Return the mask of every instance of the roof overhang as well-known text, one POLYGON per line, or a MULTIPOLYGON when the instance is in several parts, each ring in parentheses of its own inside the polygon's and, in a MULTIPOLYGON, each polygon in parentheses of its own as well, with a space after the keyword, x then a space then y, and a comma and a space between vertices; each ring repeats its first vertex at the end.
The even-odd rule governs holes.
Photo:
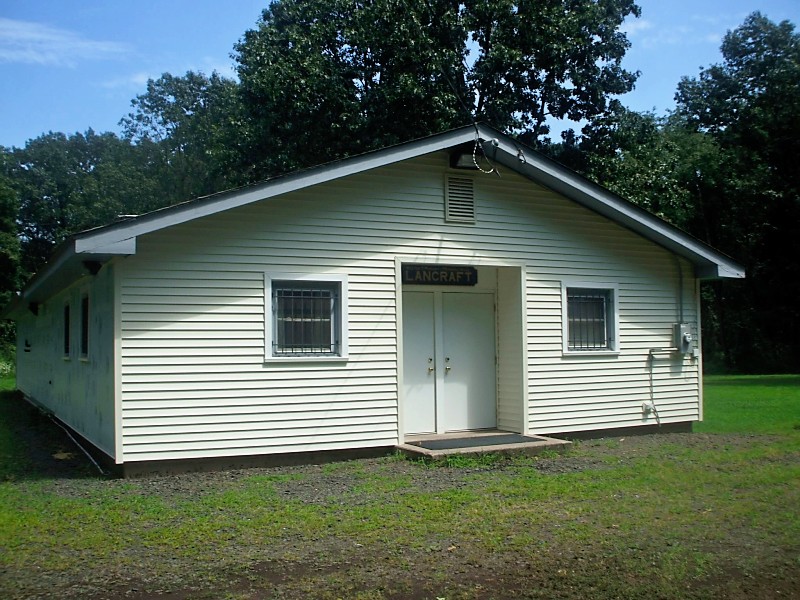
POLYGON ((80 279, 96 275, 103 266, 115 257, 136 254, 136 238, 130 238, 111 245, 100 247, 85 244, 78 236, 67 239, 58 247, 46 265, 29 280, 25 287, 13 301, 0 312, 1 318, 15 318, 21 311, 34 310, 36 306, 80 279))
POLYGON ((742 278, 746 275, 741 265, 697 239, 536 151, 520 144, 510 137, 486 125, 477 124, 282 176, 257 184, 200 198, 162 209, 128 220, 76 234, 61 244, 51 260, 26 286, 17 299, 3 311, 2 317, 13 318, 19 311, 52 295, 115 257, 135 254, 138 236, 259 201, 281 196, 288 193, 439 151, 445 151, 479 142, 486 156, 496 163, 558 193, 685 258, 695 266, 696 275, 701 279, 742 278))
POLYGON ((729 257, 660 218, 600 186, 542 154, 523 146, 506 136, 490 138, 490 144, 484 144, 487 154, 494 161, 525 176, 535 182, 556 192, 683 257, 695 264, 696 274, 700 279, 732 278, 745 278, 744 268, 729 257))

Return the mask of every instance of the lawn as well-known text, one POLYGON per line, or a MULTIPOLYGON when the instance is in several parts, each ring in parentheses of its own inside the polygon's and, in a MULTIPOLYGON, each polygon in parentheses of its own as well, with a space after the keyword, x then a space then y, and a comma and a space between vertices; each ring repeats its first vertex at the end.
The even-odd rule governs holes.
POLYGON ((330 464, 192 474, 123 481, 99 477, 52 424, 25 407, 11 391, 0 392, 0 597, 7 598, 279 598, 434 599, 549 598, 800 598, 800 376, 773 377, 711 377, 707 379, 705 420, 694 433, 609 438, 580 442, 565 455, 452 461, 449 465, 428 465, 395 456, 330 464))
POLYGON ((704 389, 705 403, 705 421, 694 428, 698 431, 720 433, 739 432, 743 433, 778 434, 789 434, 800 428, 800 376, 771 376, 706 376, 704 389))

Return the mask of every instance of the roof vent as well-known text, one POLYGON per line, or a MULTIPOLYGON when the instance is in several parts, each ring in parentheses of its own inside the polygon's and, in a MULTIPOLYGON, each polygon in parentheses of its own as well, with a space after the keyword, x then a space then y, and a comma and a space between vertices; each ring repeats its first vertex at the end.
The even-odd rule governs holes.
POLYGON ((445 190, 445 221, 456 222, 475 223, 474 185, 474 181, 472 178, 453 176, 447 176, 445 190))

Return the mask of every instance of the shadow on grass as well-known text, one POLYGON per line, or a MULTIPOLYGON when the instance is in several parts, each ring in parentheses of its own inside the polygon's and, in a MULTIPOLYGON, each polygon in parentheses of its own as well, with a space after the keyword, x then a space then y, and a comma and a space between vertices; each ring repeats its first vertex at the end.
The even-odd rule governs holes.
POLYGON ((0 481, 48 479, 73 479, 96 478, 101 475, 67 434, 46 415, 25 400, 20 392, 2 391, 0 395, 0 481))

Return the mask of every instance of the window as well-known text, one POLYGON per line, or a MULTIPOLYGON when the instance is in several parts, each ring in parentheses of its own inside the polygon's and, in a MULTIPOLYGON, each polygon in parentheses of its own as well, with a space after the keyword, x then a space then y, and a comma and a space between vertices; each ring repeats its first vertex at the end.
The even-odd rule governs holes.
POLYGON ((63 354, 66 358, 70 355, 71 345, 70 332, 71 334, 70 312, 70 308, 69 304, 65 304, 63 310, 63 354))
POLYGON ((80 348, 80 353, 82 358, 87 358, 89 351, 89 300, 88 296, 83 296, 81 299, 81 325, 80 348))
POLYGON ((265 281, 267 307, 266 339, 268 346, 266 354, 268 359, 297 357, 330 359, 347 357, 347 329, 345 320, 347 296, 346 278, 337 276, 315 276, 276 274, 266 276, 265 281))
POLYGON ((616 287, 604 287, 582 284, 575 285, 563 286, 562 290, 565 313, 564 325, 565 335, 564 348, 565 352, 584 352, 613 351, 617 349, 616 287))

